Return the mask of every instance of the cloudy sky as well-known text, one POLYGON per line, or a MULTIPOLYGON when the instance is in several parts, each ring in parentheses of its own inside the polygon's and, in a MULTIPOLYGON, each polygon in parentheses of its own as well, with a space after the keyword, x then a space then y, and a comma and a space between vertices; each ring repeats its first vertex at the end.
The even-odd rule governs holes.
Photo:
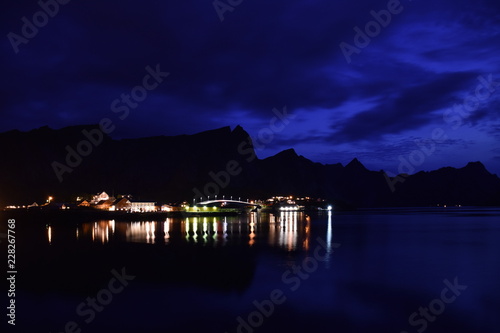
POLYGON ((51 15, 40 13, 41 5, 36 1, 7 0, 0 14, 1 50, 0 132, 16 129, 25 131, 47 125, 56 129, 70 125, 98 123, 103 118, 110 118, 117 127, 112 136, 116 138, 187 134, 220 127, 242 125, 260 144, 259 157, 267 157, 289 147, 315 162, 347 164, 355 156, 370 169, 392 172, 435 169, 444 166, 462 167, 469 161, 482 161, 491 172, 500 174, 500 7, 499 1, 444 0, 424 1, 312 0, 230 0, 134 1, 61 0, 57 9, 55 0, 44 0, 51 15), (147 68, 170 73, 157 86, 152 76, 145 80, 150 90, 140 89, 148 72, 147 68), (272 119, 285 108, 288 114, 284 126, 272 119), (126 102, 119 99, 132 91, 139 100, 126 102), (116 110, 128 109, 127 116, 116 110))

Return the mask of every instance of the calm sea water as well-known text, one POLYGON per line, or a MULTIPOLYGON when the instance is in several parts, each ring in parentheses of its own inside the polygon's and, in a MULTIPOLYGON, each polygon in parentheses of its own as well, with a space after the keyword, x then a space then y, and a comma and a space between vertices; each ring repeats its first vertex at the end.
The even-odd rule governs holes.
POLYGON ((278 215, 260 214, 232 217, 206 217, 127 222, 116 220, 89 221, 85 222, 17 219, 17 256, 18 276, 16 296, 17 329, 28 332, 207 332, 498 332, 500 328, 500 210, 466 208, 442 209, 391 209, 351 213, 309 214, 289 212, 278 215))

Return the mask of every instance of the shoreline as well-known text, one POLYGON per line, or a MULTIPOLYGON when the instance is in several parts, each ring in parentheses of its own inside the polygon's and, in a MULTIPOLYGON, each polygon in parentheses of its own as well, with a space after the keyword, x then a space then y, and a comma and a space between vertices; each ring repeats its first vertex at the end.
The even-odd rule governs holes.
POLYGON ((52 219, 56 221, 78 222, 82 220, 96 219, 109 220, 115 219, 127 221, 170 218, 189 217, 234 216, 246 214, 246 212, 229 211, 221 212, 182 212, 178 211, 170 212, 142 212, 109 211, 89 209, 48 210, 36 209, 13 209, 11 210, 0 210, 0 216, 17 219, 30 218, 39 218, 44 220, 44 222, 48 219, 52 219))

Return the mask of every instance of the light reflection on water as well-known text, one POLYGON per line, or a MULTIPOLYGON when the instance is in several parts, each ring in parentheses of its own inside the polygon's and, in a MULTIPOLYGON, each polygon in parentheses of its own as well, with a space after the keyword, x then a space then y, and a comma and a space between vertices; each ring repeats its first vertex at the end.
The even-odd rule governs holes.
MULTIPOLYGON (((292 211, 283 211, 276 215, 253 213, 242 216, 169 218, 162 221, 143 221, 123 222, 112 220, 103 220, 85 223, 77 226, 74 234, 77 241, 90 241, 103 244, 113 241, 155 244, 187 243, 217 246, 223 246, 227 244, 234 244, 250 246, 265 244, 282 248, 291 251, 300 249, 308 251, 311 243, 311 218, 302 212, 292 211)), ((331 216, 329 214, 326 241, 330 248, 332 235, 331 216)), ((53 226, 47 226, 47 237, 49 244, 53 242, 53 226)))
POLYGON ((102 220, 97 222, 85 223, 80 226, 76 227, 76 236, 77 240, 84 239, 90 239, 95 242, 106 244, 115 233, 116 224, 114 220, 102 220))
POLYGON ((51 244, 52 244, 52 228, 51 226, 47 226, 47 235, 48 243, 51 244))
MULTIPOLYGON (((92 255, 100 254, 100 245, 133 242, 160 246, 120 246, 125 255, 115 262, 126 263, 127 272, 140 272, 142 280, 124 293, 116 296, 121 300, 105 310, 114 311, 107 332, 112 325, 124 330, 131 327, 136 331, 162 331, 192 323, 185 331, 200 331, 224 322, 216 331, 238 332, 238 315, 245 319, 257 310, 254 303, 263 304, 273 290, 283 291, 287 302, 275 308, 275 315, 265 321, 258 331, 274 332, 282 330, 303 331, 320 331, 325 327, 334 327, 340 332, 387 332, 416 331, 408 318, 422 306, 435 303, 444 287, 443 280, 456 281, 469 287, 453 303, 447 304, 444 314, 434 322, 428 322, 430 332, 496 332, 498 327, 498 283, 500 255, 500 210, 491 208, 433 212, 426 208, 419 212, 413 208, 407 211, 401 210, 308 215, 287 211, 277 215, 257 214, 238 217, 198 217, 165 219, 160 221, 89 221, 78 226, 57 224, 49 225, 40 239, 51 246, 45 264, 55 262, 52 267, 65 267, 66 259, 71 263, 75 256, 58 255, 67 248, 57 245, 65 241, 98 244, 92 255), (246 276, 250 282, 237 293, 218 290, 220 281, 239 281, 234 276, 246 276), (327 259, 311 272, 305 270, 315 257, 316 250, 327 259), (237 251, 233 251, 231 244, 244 247, 272 248, 284 251, 237 251), (129 256, 137 251, 148 254, 152 248, 155 255, 144 265, 135 262, 149 256, 129 256), (151 319, 132 326, 137 314, 137 303, 144 307, 140 315, 151 319), (156 260, 161 253, 170 265, 162 266, 156 260), (178 247, 187 252, 169 250, 184 243, 197 245, 178 247), (173 280, 157 278, 157 273, 162 271, 173 280), (240 274, 235 273, 248 266, 252 268, 240 274), (164 244, 165 253, 156 251, 164 244), (292 272, 284 281, 283 273, 292 272), (284 252, 295 248, 299 253, 284 252), (151 269, 145 278, 145 267, 151 269)), ((39 301, 34 302, 31 313, 37 314, 36 328, 40 323, 53 332, 54 317, 81 302, 83 297, 47 300, 49 313, 40 312, 39 301)), ((112 254, 97 260, 115 259, 116 252, 103 249, 112 254)), ((68 319, 63 316, 57 328, 62 328, 68 319)), ((86 260, 74 262, 77 268, 86 260)), ((122 267, 111 261, 112 267, 122 267)), ((109 278, 109 271, 105 271, 105 279, 109 278)))

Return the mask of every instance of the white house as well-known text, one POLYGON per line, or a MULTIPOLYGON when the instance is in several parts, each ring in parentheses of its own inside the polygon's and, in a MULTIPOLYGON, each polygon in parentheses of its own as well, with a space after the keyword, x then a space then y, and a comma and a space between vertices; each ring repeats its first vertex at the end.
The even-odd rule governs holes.
POLYGON ((151 212, 156 211, 156 207, 155 202, 138 202, 132 201, 131 204, 131 209, 130 207, 131 212, 151 212))

